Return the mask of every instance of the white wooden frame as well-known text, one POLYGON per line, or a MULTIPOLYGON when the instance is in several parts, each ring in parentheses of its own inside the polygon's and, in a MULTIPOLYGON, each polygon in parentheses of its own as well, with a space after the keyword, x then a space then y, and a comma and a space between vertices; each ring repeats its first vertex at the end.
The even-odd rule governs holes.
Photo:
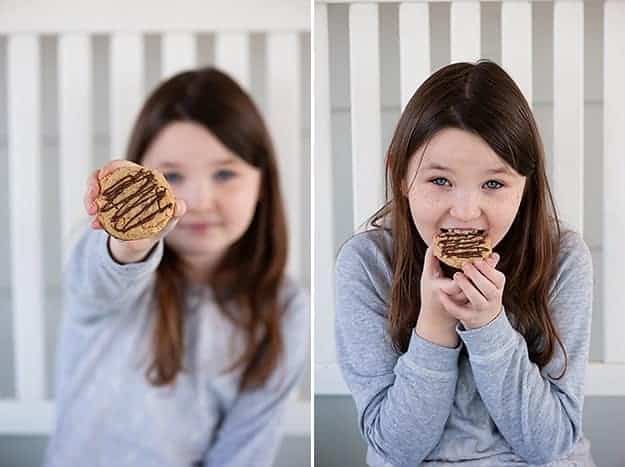
MULTIPOLYGON (((0 434, 46 434, 53 428, 54 402, 46 399, 44 343, 42 239, 40 195, 41 142, 32 135, 40 135, 40 37, 45 34, 58 34, 59 143, 61 182, 60 205, 64 258, 74 240, 72 227, 83 218, 81 201, 84 181, 92 168, 86 155, 91 154, 92 108, 91 36, 104 33, 110 37, 110 117, 111 157, 122 157, 131 125, 144 98, 144 36, 148 33, 161 35, 162 78, 196 65, 198 33, 212 33, 215 38, 215 65, 230 73, 247 89, 250 85, 250 33, 264 33, 267 38, 267 120, 276 146, 287 207, 291 249, 289 271, 301 280, 304 276, 303 237, 300 214, 303 208, 303 146, 301 111, 303 103, 300 63, 301 58, 300 33, 310 32, 310 9, 308 0, 229 0, 216 9, 213 3, 197 0, 179 0, 173 9, 169 3, 150 3, 115 0, 107 2, 84 2, 79 0, 35 1, 6 0, 0 3, 0 36, 7 36, 8 134, 12 295, 13 299, 16 399, 0 399, 0 434)), ((293 395, 285 420, 286 434, 305 436, 310 435, 310 403, 293 395)))

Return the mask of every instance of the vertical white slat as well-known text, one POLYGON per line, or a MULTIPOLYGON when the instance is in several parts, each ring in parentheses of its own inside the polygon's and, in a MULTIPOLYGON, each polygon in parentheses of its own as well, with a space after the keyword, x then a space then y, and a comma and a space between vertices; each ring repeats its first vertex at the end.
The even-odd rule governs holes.
POLYGON ((303 264, 303 246, 302 214, 305 210, 303 203, 303 163, 301 126, 302 122, 301 115, 300 62, 298 34, 294 32, 271 32, 267 38, 267 80, 268 84, 267 95, 269 125, 275 144, 280 171, 282 191, 284 195, 289 231, 289 255, 288 270, 302 281, 304 277, 303 264))
POLYGON ((568 1, 556 0, 554 7, 554 87, 553 178, 554 194, 560 217, 582 234, 584 214, 583 208, 584 192, 584 56, 584 6, 582 0, 568 1))
POLYGON ((181 71, 190 69, 195 67, 197 62, 197 42, 194 33, 167 33, 162 36, 161 48, 162 52, 162 76, 166 79, 181 71))
POLYGON ((62 239, 62 258, 66 259, 70 248, 78 235, 80 222, 85 216, 82 200, 85 188, 85 182, 91 169, 92 147, 91 143, 92 127, 92 97, 91 48, 90 37, 85 34, 64 34, 59 37, 58 47, 59 93, 59 115, 60 175, 61 179, 60 188, 62 239))
POLYGON ((40 90, 40 46, 38 36, 29 34, 9 35, 7 50, 8 78, 8 129, 9 201, 11 245, 11 267, 13 310, 15 370, 17 398, 21 400, 42 400, 45 395, 44 365, 43 290, 41 203, 41 137, 40 113, 41 109, 40 90))
POLYGON ((134 122, 138 115, 144 95, 144 44, 142 36, 137 33, 113 33, 111 37, 110 51, 111 77, 111 91, 110 95, 111 101, 110 123, 111 143, 111 159, 124 158, 128 141, 134 122))
POLYGON ((431 72, 429 3, 401 3, 399 7, 399 26, 400 60, 401 104, 403 109, 416 90, 427 78, 431 72))
POLYGON ((604 287, 603 293, 604 313, 604 358, 606 362, 625 363, 625 340, 622 333, 625 328, 625 313, 623 313, 623 293, 625 282, 621 264, 625 254, 625 186, 623 180, 625 173, 625 159, 622 152, 625 147, 625 36, 625 2, 607 0, 604 5, 604 161, 603 199, 604 203, 603 241, 604 287))
POLYGON ((244 89, 249 90, 251 81, 250 60, 250 43, 249 34, 245 32, 221 32, 216 35, 215 52, 215 60, 217 67, 231 75, 244 89))
POLYGON ((501 49, 503 66, 522 91, 531 108, 532 104, 532 6, 530 1, 512 1, 508 0, 501 3, 501 34, 502 38, 501 49))
POLYGON ((324 344, 315 346, 315 362, 334 361, 334 274, 334 225, 332 160, 330 90, 328 20, 328 8, 326 4, 315 4, 315 61, 314 65, 315 81, 314 95, 315 117, 314 126, 315 130, 313 167, 314 179, 314 249, 313 260, 315 264, 314 282, 313 286, 316 309, 324 311, 316 314, 315 327, 317 341, 324 344))
POLYGON ((350 71, 352 151, 353 202, 354 226, 357 230, 381 205, 384 199, 383 176, 384 159, 381 146, 381 125, 379 35, 378 23, 379 19, 378 4, 351 4, 349 9, 350 71))
POLYGON ((450 15, 450 36, 451 58, 452 62, 464 61, 473 62, 477 60, 481 57, 481 34, 480 27, 481 23, 480 12, 480 0, 457 0, 451 2, 450 15))

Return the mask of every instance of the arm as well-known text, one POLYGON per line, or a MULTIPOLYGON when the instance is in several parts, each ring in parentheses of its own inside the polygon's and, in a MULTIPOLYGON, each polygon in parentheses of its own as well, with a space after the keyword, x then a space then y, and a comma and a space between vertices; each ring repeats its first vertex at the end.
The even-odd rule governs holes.
POLYGON ((591 319, 592 289, 592 264, 590 254, 582 240, 578 238, 569 248, 570 252, 561 261, 559 274, 551 293, 550 308, 555 326, 568 355, 568 366, 565 375, 559 380, 550 378, 559 376, 564 368, 564 357, 560 348, 556 343, 554 357, 541 371, 529 358, 525 340, 511 325, 504 311, 491 323, 481 328, 465 331, 459 327, 458 332, 467 347, 477 388, 491 416, 502 434, 516 453, 530 463, 547 463, 567 455, 573 448, 581 433, 585 370, 588 357, 591 319))
POLYGON ((457 363, 461 346, 451 349, 431 343, 412 332, 409 347, 406 353, 400 356, 394 351, 387 331, 388 325, 386 315, 390 267, 374 249, 373 243, 361 234, 346 242, 339 255, 336 268, 336 331, 338 360, 345 380, 354 398, 358 413, 360 429, 368 445, 377 455, 379 464, 390 463, 396 466, 417 466, 439 442, 453 402, 458 374, 457 363))
POLYGON ((94 230, 88 229, 83 235, 72 251, 65 272, 65 298, 68 311, 73 319, 82 322, 90 322, 101 317, 114 313, 122 307, 124 303, 129 303, 146 290, 162 257, 163 251, 162 241, 157 243, 142 261, 128 264, 120 264, 113 259, 108 244, 109 235, 102 230, 94 230))
POLYGON ((284 414, 291 392, 297 385, 304 370, 308 347, 309 325, 308 298, 305 292, 299 291, 288 299, 286 306, 283 325, 284 351, 284 358, 281 364, 263 387, 241 393, 225 416, 214 441, 204 457, 204 467, 224 467, 271 466, 282 439, 284 414))

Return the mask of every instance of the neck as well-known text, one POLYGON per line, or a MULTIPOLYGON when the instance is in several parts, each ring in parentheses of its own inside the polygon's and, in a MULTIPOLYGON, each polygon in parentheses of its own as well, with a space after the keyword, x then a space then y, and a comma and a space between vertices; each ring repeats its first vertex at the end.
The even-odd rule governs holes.
POLYGON ((209 255, 203 256, 194 255, 190 256, 181 256, 180 258, 185 265, 186 277, 191 284, 207 284, 211 277, 221 258, 222 257, 209 255))

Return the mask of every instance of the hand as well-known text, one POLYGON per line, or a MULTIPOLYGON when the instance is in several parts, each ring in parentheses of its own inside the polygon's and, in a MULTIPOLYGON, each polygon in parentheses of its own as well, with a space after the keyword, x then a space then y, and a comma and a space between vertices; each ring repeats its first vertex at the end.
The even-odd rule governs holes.
MULTIPOLYGON (((186 203, 182 200, 177 200, 174 213, 166 227, 153 237, 137 240, 130 240, 126 241, 111 237, 109 239, 109 245, 112 253, 115 260, 121 263, 127 263, 139 261, 145 257, 156 243, 174 229, 179 220, 186 212, 186 203)), ((87 181, 87 188, 83 199, 85 208, 88 215, 94 216, 91 222, 92 229, 103 229, 97 218, 98 208, 95 201, 99 194, 100 190, 99 180, 119 167, 126 166, 138 166, 138 164, 124 160, 113 160, 101 168, 94 171, 89 177, 87 181)))
POLYGON ((421 294, 421 307, 416 326, 416 331, 418 335, 431 342, 449 347, 456 347, 458 342, 458 336, 455 330, 458 320, 446 311, 438 295, 444 293, 459 303, 464 303, 468 301, 459 286, 453 280, 443 276, 438 259, 433 254, 431 246, 426 251, 420 286, 421 294))
POLYGON ((463 271, 455 273, 453 280, 462 291, 468 300, 464 305, 453 300, 448 293, 442 290, 439 298, 447 312, 460 321, 468 329, 481 327, 491 322, 498 316, 502 309, 502 299, 505 282, 505 275, 494 268, 500 259, 498 253, 494 253, 487 259, 465 264, 463 271))

